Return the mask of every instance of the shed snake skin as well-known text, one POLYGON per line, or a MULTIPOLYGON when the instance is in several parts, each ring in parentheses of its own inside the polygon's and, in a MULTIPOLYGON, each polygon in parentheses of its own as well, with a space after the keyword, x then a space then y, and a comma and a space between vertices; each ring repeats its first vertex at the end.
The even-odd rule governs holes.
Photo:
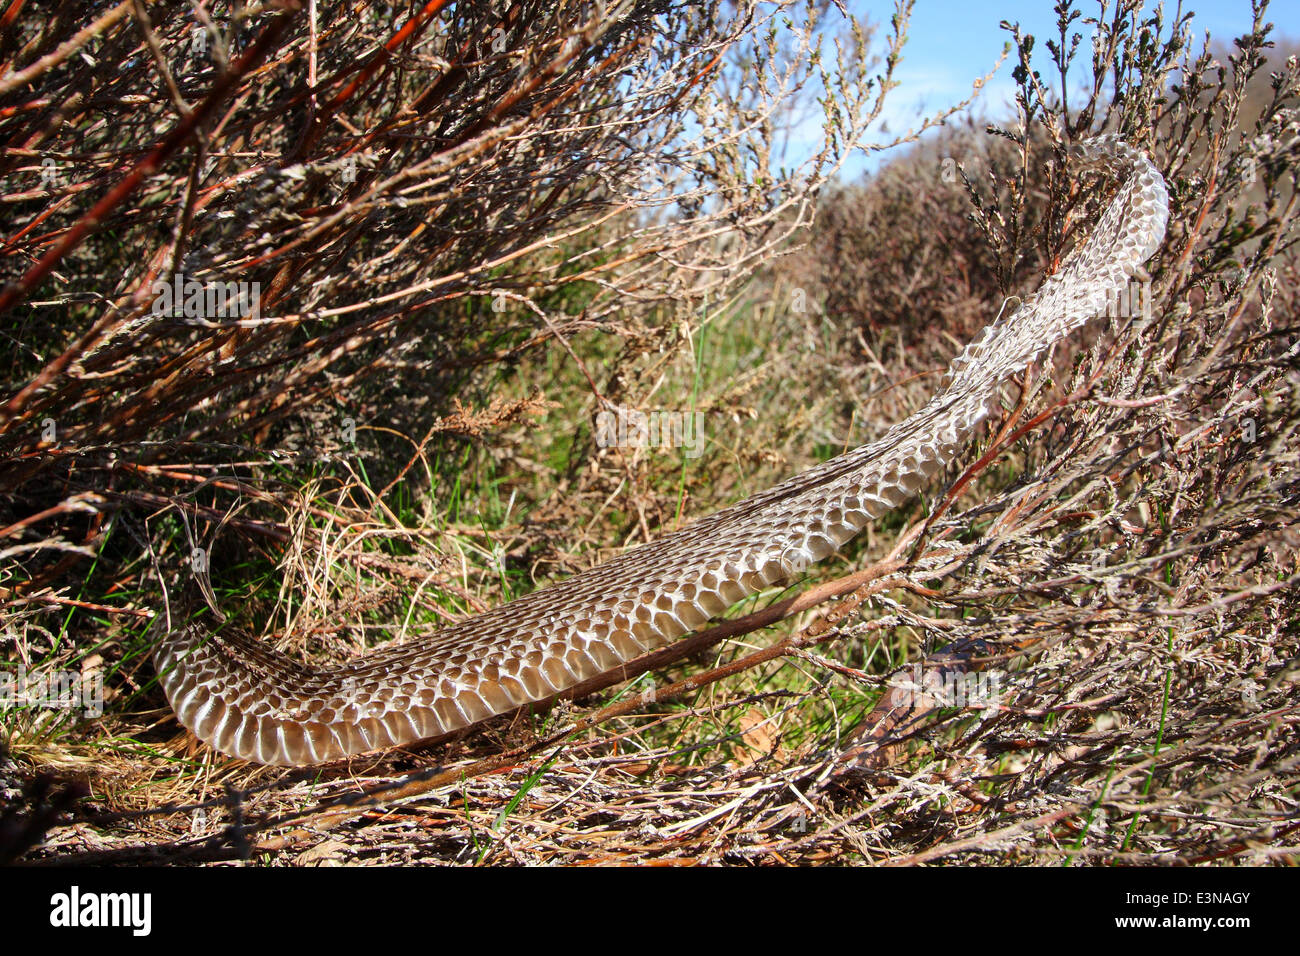
POLYGON ((929 478, 957 456, 995 402, 1000 384, 1039 358, 1054 342, 1106 310, 1164 240, 1169 199, 1163 177, 1144 154, 1112 136, 1101 136, 1074 146, 1074 157, 1115 174, 1122 182, 1085 242, 1014 313, 986 327, 953 359, 937 396, 884 436, 598 566, 428 636, 386 645, 338 668, 307 667, 247 636, 211 633, 197 627, 176 628, 162 637, 154 653, 162 686, 181 723, 203 741, 225 754, 269 765, 305 766, 438 737, 531 702, 544 700, 684 636, 742 599, 833 553, 870 521, 913 496, 929 478))

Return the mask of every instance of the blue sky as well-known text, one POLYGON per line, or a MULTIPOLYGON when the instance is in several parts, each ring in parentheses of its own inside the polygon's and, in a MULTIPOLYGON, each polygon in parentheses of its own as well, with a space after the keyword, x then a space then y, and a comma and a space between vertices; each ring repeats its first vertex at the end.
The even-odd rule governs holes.
MULTIPOLYGON (((932 111, 961 101, 969 94, 972 81, 992 68, 1010 35, 998 26, 1000 20, 1019 21, 1023 33, 1032 33, 1037 40, 1034 55, 1040 70, 1047 71, 1047 51, 1042 42, 1057 34, 1054 0, 916 0, 903 59, 895 74, 902 84, 889 95, 883 117, 894 134, 913 124, 919 107, 932 111)), ((1247 31, 1253 19, 1249 0, 1183 0, 1183 10, 1195 12, 1192 25, 1198 47, 1207 28, 1213 37, 1228 40, 1247 31)), ((992 115, 1004 112, 1000 107, 1013 102, 1012 60, 1010 56, 982 92, 978 102, 992 115)), ((1272 0, 1265 17, 1276 25, 1274 35, 1300 39, 1300 0, 1272 0)), ((850 0, 846 5, 856 14, 887 29, 893 0, 850 0)), ((1076 21, 1071 30, 1084 33, 1079 56, 1090 52, 1090 29, 1076 21)), ((1080 0, 1075 6, 1085 17, 1097 15, 1097 0, 1080 0)), ((846 173, 859 171, 870 163, 859 150, 846 173)), ((1177 1, 1165 3, 1166 19, 1170 20, 1177 1)), ((877 136, 872 139, 886 141, 893 136, 877 136)), ((1148 0, 1147 10, 1156 5, 1148 0)))

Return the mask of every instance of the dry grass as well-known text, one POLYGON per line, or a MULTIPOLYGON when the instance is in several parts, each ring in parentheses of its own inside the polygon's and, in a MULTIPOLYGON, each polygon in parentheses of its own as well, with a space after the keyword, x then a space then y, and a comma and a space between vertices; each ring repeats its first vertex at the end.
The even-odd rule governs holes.
MULTIPOLYGON (((107 387, 150 390, 159 378, 117 355, 108 380, 58 373, 21 413, 31 426, 50 415, 83 431, 71 461, 11 427, 3 433, 8 536, 2 613, 16 638, 8 657, 103 674, 106 713, 92 722, 65 711, 7 710, 0 850, 32 862, 541 863, 1289 862, 1297 850, 1299 632, 1294 613, 1300 510, 1300 338, 1294 222, 1300 76, 1256 35, 1218 69, 1171 24, 1146 24, 1160 42, 1142 47, 1123 15, 1107 27, 1094 100, 1063 113, 1048 80, 1021 73, 1027 132, 956 130, 901 157, 868 183, 825 194, 811 236, 799 231, 833 163, 777 188, 741 166, 700 189, 732 205, 596 223, 603 198, 575 181, 563 216, 521 219, 540 236, 572 227, 567 253, 531 252, 457 287, 457 302, 507 289, 509 309, 431 308, 423 292, 377 301, 453 270, 412 255, 408 228, 376 229, 372 245, 338 261, 323 252, 293 260, 284 330, 185 330, 138 345, 178 363, 153 429, 181 422, 155 450, 147 428, 113 431, 95 411, 107 387), (1006 389, 1004 416, 947 475, 802 581, 736 608, 725 624, 614 692, 496 721, 450 742, 306 773, 252 767, 191 746, 156 689, 147 655, 157 622, 206 612, 195 592, 276 645, 325 662, 484 608, 584 567, 871 437, 924 401, 951 353, 1011 295, 1027 294, 1093 220, 1106 187, 1077 182, 1062 143, 1104 126, 1149 149, 1172 185, 1170 238, 1151 263, 1153 315, 1101 320, 1057 349, 1054 363, 1006 389), (597 448, 591 424, 600 403, 701 412, 708 444, 698 459, 674 449, 597 448), (917 661, 956 677, 997 679, 995 708, 895 706, 897 680, 917 661), (326 337, 365 326, 364 347, 340 366, 314 367, 326 337), (304 341, 325 297, 357 306, 354 319, 304 341), (205 381, 228 370, 239 397, 204 405, 205 381), (726 243, 702 239, 729 211, 742 219, 726 243), (196 545, 207 549, 211 573, 194 577, 185 560, 196 545), (583 273, 590 247, 611 251, 597 276, 583 273), (418 346, 385 336, 399 313, 418 346), (341 442, 341 412, 355 419, 356 451, 341 442), (812 251, 770 259, 790 234, 812 251), (756 188, 798 200, 752 207, 756 188)), ((510 154, 485 151, 485 167, 440 185, 432 166, 419 173, 455 214, 492 219, 491 184, 511 175, 510 154)), ((111 296, 101 288, 100 246, 68 274, 120 310, 141 281, 138 224, 122 211, 120 256, 138 267, 111 296)), ((273 249, 195 227, 186 244, 215 264, 273 249)), ((246 227, 291 239, 334 213, 279 220, 271 202, 246 227)), ((336 236, 371 222, 373 198, 351 197, 336 236)), ((182 215, 189 191, 184 163, 173 171, 167 216, 182 215)), ((61 301, 68 336, 104 320, 61 301)), ((48 246, 77 221, 71 204, 65 221, 23 240, 48 246)), ((6 329, 29 353, 42 345, 29 320, 6 329)), ((741 117, 743 104, 710 86, 721 116, 741 117)), ((717 178, 729 141, 705 134, 717 178)), ((521 248, 517 228, 496 219, 502 249, 521 248)), ((151 413, 127 390, 120 422, 151 413)), ((312 40, 300 29, 288 49, 305 61, 312 40)), ((475 259, 470 241, 439 254, 475 259)), ((722 42, 702 20, 696 43, 722 42)), ((560 119, 546 136, 578 136, 560 119)), ((850 95, 863 120, 874 101, 850 95)), ((156 262, 180 254, 163 239, 156 262)))

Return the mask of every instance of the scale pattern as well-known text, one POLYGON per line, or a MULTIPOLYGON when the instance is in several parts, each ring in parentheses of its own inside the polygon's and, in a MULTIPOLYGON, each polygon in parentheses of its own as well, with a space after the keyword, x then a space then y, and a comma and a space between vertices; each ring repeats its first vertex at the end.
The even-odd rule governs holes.
POLYGON ((543 700, 695 631, 736 602, 833 553, 871 521, 914 495, 928 479, 957 456, 996 400, 1000 384, 1039 358, 1053 343, 1107 309, 1162 243, 1168 219, 1168 196, 1163 178, 1144 154, 1110 135, 1075 146, 1076 158, 1115 173, 1122 183, 1088 238, 1013 314, 986 327, 952 362, 939 393, 914 415, 892 427, 884 436, 586 572, 425 637, 387 645, 339 668, 308 667, 246 636, 183 628, 167 633, 154 652, 161 683, 181 723, 219 752, 265 764, 295 766, 321 763, 443 735, 528 703, 543 700))

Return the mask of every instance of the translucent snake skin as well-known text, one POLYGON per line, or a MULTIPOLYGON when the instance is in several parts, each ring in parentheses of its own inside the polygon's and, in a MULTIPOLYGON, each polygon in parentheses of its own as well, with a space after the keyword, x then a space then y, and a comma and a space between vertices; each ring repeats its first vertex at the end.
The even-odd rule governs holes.
POLYGON ((953 360, 937 396, 884 436, 592 569, 428 636, 390 644, 332 670, 305 666, 247 636, 210 633, 193 626, 170 631, 155 649, 155 663, 163 688, 181 723, 217 751, 264 764, 297 766, 321 763, 445 735, 525 704, 548 698, 695 631, 736 602, 833 553, 871 521, 909 498, 958 454, 995 402, 1000 384, 1039 358, 1053 343, 1107 309, 1163 241, 1169 211, 1165 181, 1144 154, 1110 135, 1076 145, 1075 157, 1114 173, 1122 183, 1088 237, 1015 313, 988 326, 953 360))

